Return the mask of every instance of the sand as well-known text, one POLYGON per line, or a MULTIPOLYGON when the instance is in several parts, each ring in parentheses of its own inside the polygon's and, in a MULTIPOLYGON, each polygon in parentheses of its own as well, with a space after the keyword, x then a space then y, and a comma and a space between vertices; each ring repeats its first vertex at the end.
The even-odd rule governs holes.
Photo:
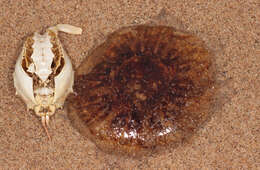
POLYGON ((229 1, 191 0, 173 0, 169 1, 157 0, 138 0, 134 1, 120 0, 66 0, 23 0, 19 1, 9 0, 1 0, 0 5, 0 141, 0 169, 147 169, 257 169, 260 165, 260 42, 260 0, 233 0, 229 1), (26 37, 36 31, 42 31, 48 27, 59 23, 66 23, 81 27, 83 31, 83 35, 70 35, 60 32, 60 39, 72 60, 75 69, 87 55, 89 51, 102 42, 108 34, 124 26, 148 23, 170 25, 198 36, 204 41, 214 57, 217 70, 217 81, 219 86, 218 99, 213 117, 188 141, 175 148, 167 150, 162 154, 156 154, 136 159, 107 154, 101 151, 90 141, 83 138, 71 124, 64 109, 60 110, 52 117, 49 130, 53 139, 49 142, 39 119, 33 112, 28 112, 23 101, 15 95, 12 76, 16 59, 21 51, 22 45, 26 37))

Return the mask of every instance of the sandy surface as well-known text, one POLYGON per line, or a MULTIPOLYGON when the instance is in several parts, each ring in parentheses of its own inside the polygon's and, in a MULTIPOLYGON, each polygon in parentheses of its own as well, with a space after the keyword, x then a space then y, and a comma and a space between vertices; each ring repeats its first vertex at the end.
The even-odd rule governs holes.
POLYGON ((124 0, 28 0, 0 0, 0 7, 0 137, 0 169, 110 169, 256 169, 260 167, 260 38, 260 0, 233 0, 227 1, 209 0, 173 0, 169 1, 157 0, 138 0, 134 1, 124 0), (123 26, 147 23, 151 22, 170 25, 192 33, 203 39, 214 55, 217 69, 217 79, 220 86, 219 95, 220 101, 216 106, 215 114, 210 121, 193 136, 191 140, 175 149, 170 149, 161 154, 139 159, 121 158, 114 155, 108 155, 96 148, 94 144, 82 137, 71 125, 64 110, 60 110, 52 117, 50 131, 53 141, 48 141, 39 119, 31 112, 27 112, 25 105, 15 94, 12 75, 15 62, 20 52, 24 39, 35 31, 42 30, 50 26, 60 23, 68 23, 83 28, 83 34, 78 36, 61 33, 60 39, 71 58, 76 68, 91 49, 104 40, 107 34, 123 26))

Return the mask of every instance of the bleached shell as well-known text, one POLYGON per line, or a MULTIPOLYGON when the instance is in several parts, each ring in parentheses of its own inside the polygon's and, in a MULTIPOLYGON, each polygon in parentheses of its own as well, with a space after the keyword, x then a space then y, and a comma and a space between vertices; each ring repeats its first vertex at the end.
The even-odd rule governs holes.
POLYGON ((27 74, 23 69, 21 65, 22 63, 22 56, 24 49, 18 58, 18 59, 15 66, 15 72, 13 73, 14 85, 16 90, 16 94, 20 96, 22 96, 21 97, 27 105, 28 110, 29 109, 33 109, 34 105, 36 104, 33 92, 33 83, 32 78, 27 75, 27 74))
POLYGON ((59 75, 55 77, 55 89, 54 98, 54 102, 57 106, 58 107, 62 107, 66 98, 69 93, 73 92, 73 89, 72 89, 74 81, 74 73, 71 62, 68 56, 64 50, 63 48, 62 48, 64 56, 65 64, 62 70, 59 75))
POLYGON ((59 24, 55 26, 48 28, 45 34, 41 35, 35 32, 34 35, 29 37, 25 42, 21 53, 18 58, 15 66, 15 70, 13 74, 14 84, 16 90, 16 94, 20 96, 26 104, 28 109, 33 109, 37 115, 42 117, 43 124, 48 124, 49 115, 50 117, 54 113, 56 109, 62 107, 67 96, 71 92, 73 92, 72 88, 74 80, 74 73, 72 65, 69 57, 63 48, 57 36, 59 30, 71 34, 81 34, 82 30, 80 28, 65 24, 59 24))

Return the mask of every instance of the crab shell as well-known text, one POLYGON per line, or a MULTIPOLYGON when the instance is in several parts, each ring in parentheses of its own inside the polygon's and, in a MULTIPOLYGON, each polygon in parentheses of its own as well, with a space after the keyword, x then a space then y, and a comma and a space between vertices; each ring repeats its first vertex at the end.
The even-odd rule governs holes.
POLYGON ((37 33, 27 38, 25 42, 21 53, 17 60, 14 73, 13 72, 14 85, 16 89, 16 94, 20 96, 26 104, 28 110, 30 109, 34 110, 36 114, 42 118, 43 125, 47 124, 48 126, 49 117, 55 113, 55 110, 62 107, 67 96, 71 92, 73 92, 72 88, 74 80, 74 71, 69 57, 63 48, 57 36, 59 31, 61 31, 72 34, 81 34, 81 30, 80 28, 65 24, 59 24, 55 26, 48 28, 45 34, 42 35, 37 33))

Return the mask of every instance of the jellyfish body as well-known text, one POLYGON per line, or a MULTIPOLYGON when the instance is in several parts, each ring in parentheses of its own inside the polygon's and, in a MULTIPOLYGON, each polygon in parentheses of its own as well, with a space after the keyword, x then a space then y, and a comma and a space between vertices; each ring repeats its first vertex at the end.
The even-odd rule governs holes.
POLYGON ((72 121, 73 125, 85 136, 93 141, 100 148, 105 151, 135 155, 167 146, 171 146, 180 142, 195 132, 208 118, 211 114, 210 110, 212 98, 214 94, 214 73, 212 65, 212 59, 208 51, 204 46, 202 41, 191 35, 166 26, 150 26, 142 25, 122 28, 109 35, 106 41, 93 50, 87 58, 76 71, 74 91, 78 94, 70 98, 68 109, 69 117, 72 121))

